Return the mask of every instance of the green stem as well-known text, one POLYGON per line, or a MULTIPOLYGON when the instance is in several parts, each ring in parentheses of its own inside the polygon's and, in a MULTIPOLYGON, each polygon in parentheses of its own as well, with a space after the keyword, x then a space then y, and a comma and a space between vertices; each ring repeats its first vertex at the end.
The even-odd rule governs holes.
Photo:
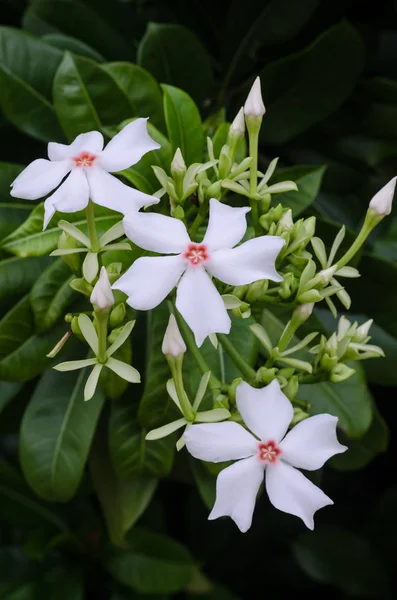
POLYGON ((371 210, 368 210, 361 230, 352 245, 346 253, 338 260, 337 265, 337 270, 338 270, 347 264, 355 255, 358 251, 363 245, 371 232, 381 219, 375 216, 371 210))
MULTIPOLYGON (((195 342, 193 334, 177 310, 174 310, 173 313, 182 332, 184 340, 202 374, 204 374, 211 370, 210 366, 207 364, 195 342)), ((222 383, 212 372, 211 374, 209 384, 210 389, 215 392, 219 393, 222 383)))
POLYGON ((109 311, 97 311, 96 314, 97 327, 98 339, 98 361, 104 364, 107 359, 107 345, 108 321, 109 311))
POLYGON ((184 388, 182 368, 183 360, 183 356, 182 356, 175 359, 171 358, 167 358, 173 378, 177 394, 182 411, 184 416, 188 422, 192 422, 194 419, 194 413, 191 405, 187 395, 184 388))
POLYGON ((94 205, 90 199, 86 208, 86 215, 88 231, 88 235, 90 240, 91 246, 91 252, 98 252, 100 248, 96 230, 95 217, 94 209, 94 205))
POLYGON ((205 214, 201 214, 201 209, 196 216, 189 230, 189 235, 191 238, 195 236, 200 226, 203 222, 205 218, 205 214))
POLYGON ((258 166, 258 143, 261 119, 254 117, 247 117, 247 125, 249 136, 249 155, 252 159, 250 167, 250 193, 252 197, 250 200, 251 213, 254 230, 256 236, 261 235, 261 228, 259 222, 259 218, 258 201, 253 198, 257 192, 258 166))
POLYGON ((243 375, 245 379, 252 383, 255 381, 256 376, 256 372, 240 354, 233 345, 225 334, 217 334, 217 337, 223 348, 243 375))

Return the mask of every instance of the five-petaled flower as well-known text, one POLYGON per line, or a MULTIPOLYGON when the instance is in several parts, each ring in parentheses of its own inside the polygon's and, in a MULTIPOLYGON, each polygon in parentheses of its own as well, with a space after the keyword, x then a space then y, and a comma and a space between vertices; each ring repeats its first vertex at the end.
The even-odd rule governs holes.
POLYGON ((103 151, 104 140, 101 133, 96 131, 81 134, 69 145, 52 142, 48 144, 48 159, 37 159, 25 168, 12 184, 11 195, 18 198, 34 200, 45 196, 57 187, 55 192, 45 200, 44 230, 57 210, 66 213, 80 211, 86 207, 90 198, 94 203, 125 214, 159 201, 156 197, 150 196, 124 184, 109 173, 122 171, 139 161, 145 153, 160 147, 149 135, 147 129, 147 119, 139 118, 125 126, 107 145, 103 151), (67 174, 65 181, 59 186, 67 174))
POLYGON ((231 322, 223 301, 208 273, 227 284, 235 286, 249 284, 261 279, 282 280, 275 268, 275 260, 285 242, 282 238, 268 235, 249 240, 234 249, 246 232, 246 214, 250 208, 236 208, 225 205, 213 198, 210 202, 210 215, 206 235, 201 243, 194 243, 190 239, 185 226, 180 220, 155 213, 126 215, 123 222, 126 235, 136 244, 146 250, 175 256, 139 258, 112 287, 127 293, 129 305, 138 310, 149 310, 159 305, 178 283, 176 306, 194 333, 197 345, 201 346, 205 338, 212 333, 230 333, 231 322))
POLYGON ((266 472, 265 484, 270 501, 277 509, 300 517, 309 529, 314 529, 313 515, 318 509, 334 503, 297 469, 317 470, 333 455, 344 452, 347 448, 339 443, 336 436, 337 418, 328 414, 316 415, 301 422, 285 435, 293 416, 293 408, 287 397, 281 392, 279 381, 275 380, 264 389, 255 389, 244 382, 238 386, 236 396, 237 405, 244 422, 254 435, 237 423, 229 422, 192 425, 184 434, 188 451, 196 458, 211 462, 219 462, 240 459, 232 465, 222 470, 217 479, 216 502, 208 519, 215 519, 222 516, 230 516, 242 532, 247 531, 251 525, 257 494, 266 472))

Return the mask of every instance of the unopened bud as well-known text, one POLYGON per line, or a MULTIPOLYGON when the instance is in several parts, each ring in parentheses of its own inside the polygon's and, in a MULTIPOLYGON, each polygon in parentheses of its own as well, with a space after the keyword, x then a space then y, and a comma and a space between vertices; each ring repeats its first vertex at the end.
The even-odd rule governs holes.
POLYGON ((373 319, 370 319, 357 328, 354 338, 356 338, 360 340, 360 341, 366 339, 368 336, 369 330, 371 327, 373 323, 373 319))
POLYGON ((102 266, 99 278, 92 291, 90 298, 91 303, 93 304, 96 310, 103 310, 110 309, 114 304, 114 298, 106 268, 102 266))
POLYGON ((169 356, 176 358, 181 355, 185 353, 187 349, 178 327, 176 320, 173 314, 171 314, 169 320, 167 328, 164 337, 162 345, 162 351, 164 355, 169 356))
POLYGON ((337 265, 335 265, 321 271, 318 275, 319 280, 324 284, 328 284, 330 282, 334 275, 337 269, 337 265))
POLYGON ((113 329, 119 327, 124 320, 126 313, 126 307, 124 302, 117 304, 112 310, 109 317, 109 325, 111 329, 113 329))
POLYGON ((340 383, 348 379, 354 375, 355 370, 349 367, 345 364, 340 363, 335 366, 332 370, 330 376, 330 381, 334 383, 340 383))
POLYGON ((314 303, 312 301, 311 303, 307 303, 301 304, 296 308, 292 316, 293 321, 294 319, 300 323, 304 323, 311 315, 314 307, 314 303))
POLYGON ((175 154, 171 163, 171 172, 174 176, 176 175, 185 174, 186 172, 186 165, 181 152, 180 148, 177 148, 175 154))
POLYGON ((261 117, 265 114, 266 109, 262 99, 260 78, 258 76, 254 82, 248 95, 244 107, 244 113, 248 118, 248 116, 261 117))
POLYGON ((289 209, 283 215, 279 222, 279 226, 282 232, 287 231, 285 232, 290 232, 294 229, 294 225, 292 217, 292 211, 293 210, 289 209))
POLYGON ((78 322, 78 317, 76 316, 74 316, 71 322, 71 329, 73 333, 79 340, 84 342, 85 341, 78 322))
POLYGON ((230 404, 235 405, 236 405, 236 392, 237 388, 240 384, 243 381, 241 377, 234 379, 231 384, 228 391, 228 396, 230 404))
POLYGON ((245 131, 245 129, 244 108, 242 107, 237 114, 230 127, 229 131, 229 135, 232 136, 240 137, 244 135, 245 131))
POLYGON ((183 207, 179 205, 176 205, 173 210, 172 216, 175 218, 182 220, 184 219, 185 215, 185 213, 183 207))
POLYGON ((395 189, 397 177, 394 177, 382 188, 377 192, 370 202, 369 206, 377 215, 382 216, 386 216, 391 213, 392 205, 395 189))

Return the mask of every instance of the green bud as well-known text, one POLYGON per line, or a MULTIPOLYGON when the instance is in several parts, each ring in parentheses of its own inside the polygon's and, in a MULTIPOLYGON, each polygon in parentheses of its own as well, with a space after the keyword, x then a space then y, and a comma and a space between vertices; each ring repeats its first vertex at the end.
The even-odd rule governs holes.
POLYGON ((306 219, 303 224, 305 230, 306 236, 313 237, 315 233, 316 223, 316 217, 313 216, 306 219))
POLYGON ((331 356, 327 353, 324 353, 320 360, 320 364, 323 369, 327 371, 331 371, 338 363, 338 357, 336 356, 331 356))
POLYGON ((182 220, 184 219, 185 215, 185 213, 183 207, 179 205, 176 205, 173 210, 172 212, 172 216, 175 218, 182 220))
POLYGON ((294 415, 291 424, 292 427, 296 425, 310 416, 309 414, 298 407, 294 407, 294 415))
POLYGON ((108 336, 107 339, 109 344, 113 344, 119 336, 123 328, 124 327, 119 327, 117 328, 112 330, 108 336))
POLYGON ((297 299, 298 302, 303 304, 308 303, 314 303, 322 300, 323 299, 319 291, 314 289, 313 289, 299 295, 297 299))
POLYGON ((230 408, 229 401, 228 397, 223 394, 219 394, 216 398, 214 404, 214 408, 223 408, 228 409, 230 408))
POLYGON ((85 342, 85 339, 81 331, 80 327, 78 323, 78 316, 74 316, 71 322, 71 328, 74 335, 81 341, 85 342))
POLYGON ((278 292, 280 296, 284 299, 286 299, 290 297, 292 293, 292 288, 291 290, 295 278, 293 273, 290 272, 286 274, 285 273, 283 281, 280 284, 280 286, 278 292))
POLYGON ((305 304, 300 304, 294 311, 292 317, 292 321, 293 321, 299 324, 303 324, 311 315, 314 307, 314 303, 303 303, 305 304))
POLYGON ((246 294, 246 302, 253 303, 262 298, 265 294, 268 288, 269 283, 268 280, 259 280, 249 285, 248 290, 246 294))
POLYGON ((277 370, 278 369, 274 367, 272 368, 267 368, 263 366, 258 369, 256 376, 256 380, 263 383, 268 384, 276 378, 277 370))
POLYGON ((278 376, 284 377, 287 380, 289 380, 292 376, 294 374, 295 370, 294 368, 286 367, 287 368, 283 368, 279 369, 278 374, 278 376))
POLYGON ((187 169, 186 170, 186 165, 181 152, 180 148, 177 148, 175 154, 171 163, 171 172, 174 177, 178 177, 185 174, 187 169))
MULTIPOLYGON (((63 231, 58 240, 58 249, 73 249, 79 247, 76 241, 73 237, 63 231)), ((81 262, 80 255, 76 253, 76 254, 61 255, 62 260, 66 263, 73 272, 79 272, 81 267, 81 262)))
POLYGON ((229 401, 231 405, 236 405, 236 391, 239 384, 244 380, 240 377, 233 380, 230 386, 228 391, 228 395, 229 401))
POLYGON ((345 364, 340 363, 335 366, 332 370, 330 376, 330 381, 334 383, 339 383, 344 381, 348 379, 354 375, 355 370, 349 367, 345 364))
POLYGON ((109 318, 109 323, 110 329, 112 329, 116 328, 122 324, 124 320, 126 313, 126 308, 125 303, 120 303, 115 306, 114 307, 111 312, 109 318))
POLYGON ((226 179, 232 167, 232 161, 229 156, 229 147, 225 144, 222 148, 219 158, 219 179, 226 179))
POLYGON ((65 322, 67 323, 71 323, 74 315, 71 313, 67 313, 64 318, 65 322))
POLYGON ((110 283, 113 284, 120 276, 122 269, 122 263, 120 262, 113 262, 115 263, 110 263, 106 268, 106 269, 110 283))
POLYGON ((244 299, 248 291, 249 287, 248 285, 241 285, 243 286, 238 286, 233 289, 232 294, 241 300, 244 299))
POLYGON ((291 400, 293 400, 296 396, 298 392, 299 388, 299 382, 298 377, 297 375, 293 375, 289 380, 286 386, 282 390, 285 395, 291 400))
MULTIPOLYGON (((272 207, 267 213, 262 215, 259 220, 262 227, 267 231, 272 223, 276 223, 282 218, 283 210, 283 206, 280 204, 275 207, 272 207)), ((261 199, 264 200, 264 198, 261 199)))
POLYGON ((221 194, 222 186, 222 181, 218 181, 213 183, 206 189, 205 195, 207 199, 214 198, 219 198, 221 194))

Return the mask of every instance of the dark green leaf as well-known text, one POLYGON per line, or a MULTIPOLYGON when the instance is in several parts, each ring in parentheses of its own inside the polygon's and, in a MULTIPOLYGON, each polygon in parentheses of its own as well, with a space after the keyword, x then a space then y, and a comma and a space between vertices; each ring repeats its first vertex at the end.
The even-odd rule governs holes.
POLYGON ((189 94, 200 104, 211 94, 213 83, 211 61, 206 49, 194 33, 179 25, 169 24, 149 23, 147 30, 139 45, 138 54, 138 63, 150 72, 158 81, 184 89, 189 94))
POLYGON ((366 540, 354 533, 341 528, 318 527, 315 531, 301 535, 293 544, 292 548, 295 559, 306 574, 319 583, 333 585, 349 596, 361 598, 379 598, 386 597, 388 585, 384 567, 366 540))
POLYGON ((44 141, 56 140, 63 141, 63 135, 58 123, 54 109, 51 103, 51 93, 52 81, 56 70, 62 58, 62 52, 49 44, 45 43, 25 32, 13 28, 1 27, 0 32, 0 104, 6 118, 25 133, 44 141))
POLYGON ((164 94, 164 111, 168 134, 172 146, 173 154, 179 146, 187 165, 197 162, 202 162, 203 158, 204 144, 204 138, 200 115, 197 107, 188 94, 178 88, 168 85, 163 84, 162 87, 164 94))
POLYGON ((345 21, 325 32, 303 51, 270 64, 260 73, 264 100, 267 110, 261 133, 262 142, 276 145, 283 144, 322 120, 334 111, 348 98, 360 75, 364 65, 364 48, 362 40, 355 29, 345 21))
POLYGON ((193 577, 195 568, 192 558, 187 550, 181 545, 170 538, 140 529, 134 529, 129 536, 130 550, 110 554, 106 560, 104 566, 117 581, 139 592, 146 594, 173 593, 183 589, 193 577))
POLYGON ((49 370, 43 376, 35 390, 23 418, 20 437, 20 455, 21 465, 26 479, 37 495, 51 501, 65 502, 74 496, 81 480, 98 419, 103 405, 104 397, 98 389, 90 402, 84 402, 83 392, 87 374, 82 371, 63 373, 49 370))
POLYGON ((0 241, 10 234, 24 222, 28 218, 31 211, 31 206, 29 205, 11 201, 8 203, 0 203, 0 241))
MULTIPOLYGON (((133 116, 142 117, 149 117, 151 123, 163 132, 165 132, 165 127, 162 96, 160 87, 156 80, 144 69, 136 65, 125 62, 115 62, 103 65, 103 69, 110 74, 129 101, 133 116)), ((149 154, 153 157, 153 151, 149 154)))
POLYGON ((18 394, 22 387, 22 383, 16 382, 8 382, 0 381, 0 413, 14 397, 18 394))
POLYGON ((95 60, 98 62, 104 62, 104 57, 88 45, 78 39, 66 35, 54 33, 50 33, 43 36, 42 39, 46 42, 61 50, 66 50, 72 52, 77 55, 95 60))
POLYGON ((37 279, 31 290, 30 297, 34 315, 36 326, 38 333, 43 332, 51 328, 60 318, 68 307, 77 296, 77 294, 70 286, 70 282, 74 277, 69 268, 60 258, 51 264, 37 279))
POLYGON ((148 475, 156 477, 163 477, 169 473, 172 467, 175 449, 175 437, 172 435, 156 441, 148 441, 144 440, 149 429, 142 429, 136 418, 136 407, 131 399, 124 397, 112 402, 109 429, 109 446, 112 462, 119 477, 123 480, 139 475, 148 475))
POLYGON ((55 110, 63 130, 71 142, 78 134, 93 130, 99 130, 104 126, 117 124, 133 116, 128 99, 112 77, 95 62, 89 59, 74 56, 68 52, 66 52, 54 78, 53 93, 55 110))
POLYGON ((296 217, 313 203, 317 196, 326 167, 322 166, 310 166, 301 165, 277 170, 271 179, 269 185, 287 180, 292 180, 298 185, 298 191, 292 191, 274 195, 273 200, 274 204, 283 204, 284 208, 292 208, 293 217, 296 217))
MULTIPOLYGON (((128 386, 128 382, 109 369, 102 369, 99 380, 99 384, 102 388, 106 396, 112 400, 115 400, 120 397, 124 393, 128 386)), ((130 365, 132 361, 132 351, 130 338, 113 354, 114 358, 130 365)))
POLYGON ((13 257, 0 261, 0 301, 12 296, 16 297, 28 292, 32 286, 38 279, 43 270, 52 260, 47 257, 35 257, 25 258, 13 257))
MULTIPOLYGON (((14 201, 10 196, 10 187, 12 183, 15 179, 21 172, 25 167, 22 165, 5 162, 0 162, 0 203, 13 203, 13 202, 17 203, 19 201, 14 201)), ((29 208, 29 203, 26 203, 26 207, 29 208)))
POLYGON ((216 476, 208 470, 206 466, 203 462, 194 459, 190 459, 190 464, 195 481, 200 495, 204 503, 209 510, 212 510, 216 497, 216 476))

